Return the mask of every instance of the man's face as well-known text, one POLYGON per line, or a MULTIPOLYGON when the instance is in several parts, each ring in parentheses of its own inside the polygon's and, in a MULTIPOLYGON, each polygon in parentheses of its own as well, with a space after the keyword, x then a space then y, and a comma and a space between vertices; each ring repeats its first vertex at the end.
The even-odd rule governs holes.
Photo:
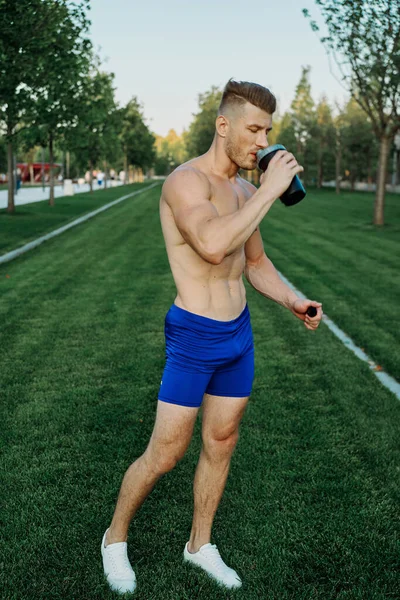
POLYGON ((243 107, 239 109, 229 117, 229 125, 227 129, 225 140, 225 151, 229 158, 242 169, 251 170, 257 166, 256 154, 259 150, 268 147, 267 135, 272 128, 272 115, 253 105, 247 102, 243 107))

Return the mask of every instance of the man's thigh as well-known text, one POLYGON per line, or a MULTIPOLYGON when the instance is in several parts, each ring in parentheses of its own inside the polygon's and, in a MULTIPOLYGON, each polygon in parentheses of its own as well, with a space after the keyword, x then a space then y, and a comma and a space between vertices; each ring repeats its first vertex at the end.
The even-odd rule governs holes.
POLYGON ((171 447, 182 450, 186 449, 190 442, 198 412, 198 408, 183 406, 158 400, 154 427, 149 444, 149 446, 156 446, 159 450, 164 448, 166 452, 171 447))
POLYGON ((227 438, 238 431, 239 426, 249 400, 249 396, 245 397, 228 397, 211 395, 206 393, 203 400, 202 429, 202 434, 203 440, 209 439, 212 440, 223 440, 227 438))

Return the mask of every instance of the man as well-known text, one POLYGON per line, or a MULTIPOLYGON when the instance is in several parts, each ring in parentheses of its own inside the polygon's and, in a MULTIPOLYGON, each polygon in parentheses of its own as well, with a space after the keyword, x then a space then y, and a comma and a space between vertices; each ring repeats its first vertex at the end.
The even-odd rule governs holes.
POLYGON ((170 265, 177 289, 177 296, 166 317, 165 328, 167 359, 160 388, 154 429, 146 451, 129 468, 124 477, 111 525, 104 534, 101 546, 104 570, 111 588, 121 592, 134 591, 137 581, 127 556, 127 535, 130 521, 160 477, 172 469, 183 456, 190 442, 198 411, 202 404, 202 448, 194 480, 194 511, 191 535, 184 549, 184 559, 199 566, 222 585, 233 589, 241 586, 239 575, 224 563, 216 546, 211 543, 211 526, 225 486, 232 454, 238 439, 239 425, 250 396, 254 372, 254 357, 252 333, 242 274, 263 295, 287 308, 310 330, 316 330, 322 318, 322 303, 300 299, 280 278, 264 252, 259 225, 275 201, 288 187, 294 175, 303 171, 292 154, 281 150, 271 161, 258 190, 238 175, 239 169, 255 169, 257 151, 268 146, 267 136, 272 127, 272 115, 276 107, 275 97, 265 88, 257 84, 231 81, 225 87, 218 113, 213 143, 205 154, 178 167, 165 181, 160 202, 160 217, 170 265), (317 315, 312 319, 306 313, 309 306, 317 307, 317 315))

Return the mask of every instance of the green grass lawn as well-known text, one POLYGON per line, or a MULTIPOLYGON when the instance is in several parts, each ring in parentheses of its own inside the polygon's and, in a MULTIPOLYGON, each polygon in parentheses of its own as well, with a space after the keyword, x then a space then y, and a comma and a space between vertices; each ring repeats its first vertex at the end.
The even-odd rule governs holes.
POLYGON ((400 268, 400 195, 386 194, 386 225, 381 228, 373 227, 372 222, 374 195, 361 192, 336 194, 327 190, 311 190, 304 200, 294 207, 284 207, 278 200, 261 226, 266 253, 282 273, 307 296, 323 303, 323 310, 360 346, 385 370, 400 381, 400 268))
MULTIPOLYGON (((165 252, 158 215, 159 187, 123 203, 0 268, 1 419, 1 597, 8 600, 115 599, 102 578, 100 540, 111 518, 122 477, 129 464, 145 450, 153 425, 159 384, 164 363, 163 319, 174 298, 174 287, 165 252)), ((130 526, 129 554, 138 578, 138 600, 307 599, 373 600, 400 597, 399 524, 400 402, 322 325, 317 332, 309 332, 289 312, 248 289, 256 349, 256 374, 254 392, 244 419, 227 486, 215 520, 214 538, 227 562, 237 569, 245 582, 241 591, 224 592, 204 575, 182 564, 182 552, 190 531, 192 511, 192 481, 200 447, 200 418, 187 454, 173 471, 162 478, 130 526)), ((370 204, 365 196, 340 197, 323 193, 308 196, 300 206, 287 209, 277 203, 263 224, 264 247, 279 269, 303 291, 323 302, 328 315, 358 328, 366 346, 377 329, 362 324, 367 312, 360 305, 354 309, 354 320, 346 315, 369 288, 377 300, 396 283, 386 280, 394 269, 398 220, 394 199, 387 215, 391 225, 377 233, 368 226, 370 204)), ((387 320, 387 314, 394 314, 395 295, 389 293, 383 306, 384 314, 378 337, 395 329, 387 320)), ((396 347, 387 344, 388 354, 396 347)))
POLYGON ((150 182, 115 187, 90 193, 83 193, 70 196, 56 198, 54 207, 49 206, 48 200, 17 206, 14 215, 9 215, 5 209, 0 209, 0 255, 5 253, 41 236, 95 209, 124 195, 150 185, 150 182))

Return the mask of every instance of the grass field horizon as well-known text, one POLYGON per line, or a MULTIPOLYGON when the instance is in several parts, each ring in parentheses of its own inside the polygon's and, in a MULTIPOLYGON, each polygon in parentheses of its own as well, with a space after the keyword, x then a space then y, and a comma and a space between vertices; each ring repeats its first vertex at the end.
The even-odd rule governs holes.
MULTIPOLYGON (((159 224, 158 206, 159 186, 120 204, 0 268, 2 368, 0 372, 1 461, 2 490, 0 512, 3 540, 0 552, 2 597, 6 600, 115 598, 102 578, 100 540, 111 518, 122 477, 129 464, 144 451, 153 425, 159 384, 164 363, 164 318, 175 292, 159 224)), ((162 478, 133 521, 129 536, 129 555, 138 578, 138 600, 255 599, 282 600, 375 600, 398 598, 400 586, 399 533, 400 403, 362 362, 349 352, 323 324, 317 332, 310 332, 286 310, 259 295, 247 285, 255 341, 256 371, 254 390, 242 424, 227 486, 215 520, 213 537, 226 561, 242 575, 244 587, 235 593, 221 590, 203 574, 182 564, 183 548, 190 531, 192 511, 192 481, 200 447, 200 417, 188 453, 173 471, 162 478)), ((400 283, 398 269, 400 210, 398 198, 389 198, 386 213, 388 227, 378 231, 371 226, 372 204, 366 197, 311 193, 299 206, 288 209, 277 203, 261 225, 265 249, 277 268, 304 293, 323 303, 325 312, 391 374, 399 379, 400 367, 396 324, 400 283)))

